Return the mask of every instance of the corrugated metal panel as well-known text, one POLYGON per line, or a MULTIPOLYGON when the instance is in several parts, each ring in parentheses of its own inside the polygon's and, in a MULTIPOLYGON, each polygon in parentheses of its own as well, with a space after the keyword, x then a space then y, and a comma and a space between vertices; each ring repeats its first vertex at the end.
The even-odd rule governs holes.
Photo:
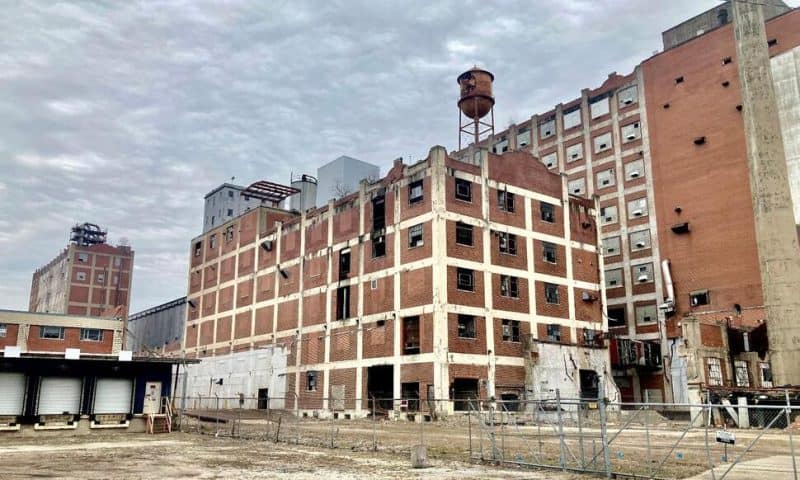
POLYGON ((41 381, 39 392, 38 414, 42 415, 67 414, 76 414, 80 413, 80 404, 82 389, 82 382, 80 378, 58 377, 44 377, 41 381))
POLYGON ((0 415, 21 415, 23 412, 25 393, 25 387, 26 383, 24 374, 20 373, 0 373, 0 409, 0 415))
POLYGON ((115 414, 130 413, 131 409, 131 396, 133 384, 132 380, 128 379, 120 379, 102 378, 97 380, 95 394, 93 412, 97 414, 115 414))

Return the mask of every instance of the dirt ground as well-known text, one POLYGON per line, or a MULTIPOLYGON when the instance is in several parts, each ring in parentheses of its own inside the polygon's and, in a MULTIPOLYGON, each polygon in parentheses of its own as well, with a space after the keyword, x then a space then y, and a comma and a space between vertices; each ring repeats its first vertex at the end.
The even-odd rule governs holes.
POLYGON ((430 468, 412 469, 408 457, 389 452, 357 452, 341 449, 324 449, 307 446, 181 433, 163 435, 105 434, 101 436, 30 438, 0 438, 0 456, 3 460, 2 479, 47 478, 77 480, 116 479, 268 479, 319 480, 376 478, 375 479, 572 479, 578 477, 558 472, 538 472, 514 468, 473 465, 451 460, 432 460, 430 468))

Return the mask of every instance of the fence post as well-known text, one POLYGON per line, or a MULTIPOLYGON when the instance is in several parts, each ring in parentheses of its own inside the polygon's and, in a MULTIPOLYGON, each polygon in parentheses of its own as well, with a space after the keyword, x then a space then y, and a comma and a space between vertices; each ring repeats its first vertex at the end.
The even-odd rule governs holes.
POLYGON ((604 461, 604 467, 606 478, 611 478, 611 472, 610 455, 608 442, 606 401, 605 397, 604 382, 599 379, 598 386, 598 397, 597 401, 600 415, 600 421, 601 437, 604 461))
POLYGON ((489 405, 490 427, 490 435, 492 455, 492 460, 496 462, 496 451, 497 453, 496 444, 494 422, 494 406, 490 401, 489 405))
POLYGON ((562 471, 566 471, 566 463, 565 458, 564 443, 563 418, 561 402, 560 389, 556 389, 557 416, 558 422, 559 448, 559 464, 562 470, 562 471))
POLYGON ((584 470, 586 469, 584 449, 584 442, 582 428, 582 422, 581 418, 583 415, 583 409, 584 403, 582 400, 578 400, 578 413, 577 417, 578 427, 579 447, 579 451, 581 460, 581 469, 584 470))
POLYGON ((215 437, 219 437, 219 396, 215 395, 216 399, 215 416, 215 437))
POLYGON ((376 413, 375 398, 373 394, 372 397, 372 419, 373 447, 373 451, 377 451, 376 425, 376 413))
POLYGON ((472 401, 470 400, 468 404, 468 427, 469 449, 469 460, 471 463, 473 455, 472 446, 472 438, 471 421, 472 401))
POLYGON ((792 431, 791 424, 791 406, 789 394, 788 390, 785 390, 786 408, 785 412, 787 425, 787 429, 789 434, 789 438, 790 452, 792 458, 793 476, 794 480, 798 480, 798 474, 797 467, 794 450, 792 431))
POLYGON ((646 447, 646 459, 648 467, 648 478, 653 478, 651 455, 651 449, 649 433, 649 413, 650 409, 649 400, 649 392, 645 389, 645 406, 644 419, 646 447))

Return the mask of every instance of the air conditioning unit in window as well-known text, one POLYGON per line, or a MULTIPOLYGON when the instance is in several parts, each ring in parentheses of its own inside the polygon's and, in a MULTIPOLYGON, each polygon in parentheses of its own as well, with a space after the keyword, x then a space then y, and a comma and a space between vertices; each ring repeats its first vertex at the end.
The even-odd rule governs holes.
POLYGON ((630 178, 634 179, 639 177, 640 175, 639 171, 638 170, 634 170, 629 173, 630 178))
POLYGON ((649 276, 646 274, 641 274, 637 279, 637 281, 641 283, 646 282, 650 280, 649 276))
POLYGON ((632 214, 635 217, 639 217, 643 215, 643 213, 642 209, 637 209, 633 211, 632 214))

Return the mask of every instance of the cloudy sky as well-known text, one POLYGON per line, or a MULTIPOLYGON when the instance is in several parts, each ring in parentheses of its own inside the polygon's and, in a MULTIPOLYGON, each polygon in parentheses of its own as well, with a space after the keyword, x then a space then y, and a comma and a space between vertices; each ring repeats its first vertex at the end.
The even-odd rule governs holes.
POLYGON ((136 251, 132 312, 185 295, 189 241, 201 231, 203 195, 232 176, 240 185, 263 179, 287 183, 291 172, 314 173, 319 165, 344 153, 380 165, 384 173, 395 157, 417 160, 437 143, 451 149, 457 144, 456 75, 476 63, 495 72, 496 122, 500 128, 578 96, 582 87, 598 87, 612 70, 624 74, 661 47, 660 31, 719 3, 714 0, 575 0, 400 2, 356 1, 118 1, 61 3, 7 0, 0 7, 0 308, 27 309, 31 273, 65 247, 72 223, 88 221, 107 227, 112 243, 126 237, 136 251))

